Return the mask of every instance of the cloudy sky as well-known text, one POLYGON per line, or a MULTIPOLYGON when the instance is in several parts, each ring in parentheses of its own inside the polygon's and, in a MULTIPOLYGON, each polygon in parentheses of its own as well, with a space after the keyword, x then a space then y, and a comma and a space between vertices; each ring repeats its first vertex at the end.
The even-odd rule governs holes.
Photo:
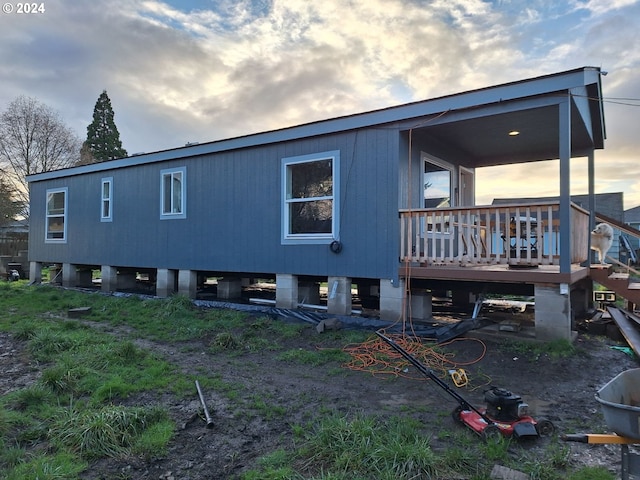
MULTIPOLYGON (((64 122, 84 140, 97 97, 106 89, 114 107, 116 124, 128 154, 178 147, 188 142, 205 142, 331 118, 587 66, 600 67, 609 73, 603 80, 607 134, 605 150, 596 152, 597 192, 624 192, 626 209, 640 204, 640 1, 626 0, 189 0, 146 1, 130 0, 44 0, 44 12, 18 14, 18 2, 2 0, 4 13, 0 13, 0 111, 19 95, 32 96, 59 112, 64 122)), ((542 164, 484 169, 477 171, 477 204, 489 204, 498 190, 501 197, 557 195, 557 161, 542 164)), ((586 159, 575 159, 572 168, 572 193, 586 193, 586 159)))

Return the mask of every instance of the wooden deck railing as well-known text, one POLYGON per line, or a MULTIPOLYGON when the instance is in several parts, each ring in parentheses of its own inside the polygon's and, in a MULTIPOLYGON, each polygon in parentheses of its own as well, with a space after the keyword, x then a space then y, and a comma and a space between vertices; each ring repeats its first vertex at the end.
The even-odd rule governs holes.
MULTIPOLYGON (((436 265, 470 265, 493 264, 530 265, 559 264, 560 253, 559 228, 559 202, 547 202, 534 204, 504 205, 400 210, 401 234, 401 245, 400 260, 404 262, 416 262, 423 266, 436 265)), ((579 263, 587 259, 588 252, 589 218, 588 212, 571 203, 571 241, 572 263, 579 263)))

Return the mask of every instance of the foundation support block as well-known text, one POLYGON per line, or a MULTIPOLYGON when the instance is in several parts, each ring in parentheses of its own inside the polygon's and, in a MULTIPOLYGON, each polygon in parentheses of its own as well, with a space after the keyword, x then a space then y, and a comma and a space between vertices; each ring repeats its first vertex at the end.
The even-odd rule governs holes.
POLYGON ((62 268, 62 285, 66 287, 92 287, 92 274, 91 270, 75 264, 65 263, 62 268))
POLYGON ((29 265, 29 278, 31 282, 38 284, 42 282, 42 263, 33 261, 29 265))
POLYGON ((298 299, 300 303, 315 305, 318 305, 320 302, 320 287, 319 283, 315 282, 303 282, 298 282, 298 299))
POLYGON ((560 339, 564 339, 569 341, 573 340, 572 322, 571 299, 568 284, 562 284, 558 285, 550 284, 534 284, 535 300, 535 327, 536 339, 544 341, 548 341, 560 339))
POLYGON ((327 311, 329 314, 342 315, 350 315, 352 310, 351 278, 345 277, 329 276, 328 281, 327 311))
POLYGON ((168 297, 176 292, 177 281, 177 271, 170 269, 157 269, 156 276, 156 296, 161 297, 168 297))
POLYGON ((413 319, 418 320, 428 320, 432 319, 432 293, 424 290, 412 290, 410 304, 411 310, 408 315, 413 319))
POLYGON ((405 280, 401 279, 397 282, 392 282, 392 280, 384 279, 380 279, 380 318, 389 321, 395 321, 402 318, 405 305, 404 297, 405 291, 405 280))
POLYGON ((131 270, 120 270, 117 275, 117 286, 118 290, 131 290, 136 288, 136 272, 131 270))
POLYGON ((197 272, 193 270, 178 270, 178 293, 192 299, 196 299, 197 289, 197 272))
POLYGON ((117 291, 117 277, 118 275, 116 267, 105 265, 101 266, 101 290, 104 292, 112 292, 117 291))
POLYGON ((298 307, 298 278, 296 275, 288 274, 276 274, 276 308, 282 308, 293 309, 298 307))
POLYGON ((241 297, 242 289, 242 278, 229 277, 231 278, 222 278, 217 281, 217 299, 236 299, 241 297))

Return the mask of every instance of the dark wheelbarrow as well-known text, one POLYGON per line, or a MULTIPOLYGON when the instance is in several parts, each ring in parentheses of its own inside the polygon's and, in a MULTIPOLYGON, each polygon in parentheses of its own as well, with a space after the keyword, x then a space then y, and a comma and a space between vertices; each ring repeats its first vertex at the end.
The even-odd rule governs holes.
POLYGON ((567 441, 596 444, 619 444, 621 448, 621 480, 629 480, 631 475, 635 478, 640 475, 640 456, 629 452, 629 444, 640 444, 640 367, 622 372, 597 391, 596 399, 600 404, 606 424, 614 433, 610 434, 575 434, 565 435, 561 438, 567 441))

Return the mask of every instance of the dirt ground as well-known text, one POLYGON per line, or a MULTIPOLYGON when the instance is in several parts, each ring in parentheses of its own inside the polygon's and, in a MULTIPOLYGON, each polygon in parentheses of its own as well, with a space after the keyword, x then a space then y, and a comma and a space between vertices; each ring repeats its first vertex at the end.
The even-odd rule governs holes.
MULTIPOLYGON (((355 412, 413 416, 422 422, 431 434, 434 449, 442 440, 437 435, 444 429, 460 429, 448 414, 457 406, 456 401, 430 381, 401 378, 384 378, 346 368, 336 373, 334 368, 303 366, 278 360, 274 352, 234 354, 208 353, 209 339, 205 338, 188 344, 162 343, 139 339, 138 344, 155 352, 177 366, 187 375, 205 371, 220 375, 225 382, 244 385, 244 390, 288 412, 269 419, 259 414, 246 414, 222 392, 205 390, 204 395, 214 423, 213 428, 206 427, 196 389, 191 399, 179 400, 169 394, 144 396, 128 399, 126 403, 164 405, 170 412, 178 426, 166 457, 145 461, 139 458, 111 459, 94 462, 82 477, 88 479, 230 479, 255 466, 258 458, 278 448, 293 449, 292 425, 305 424, 323 408, 345 413, 355 412)), ((580 333, 574 342, 580 353, 567 358, 554 358, 544 354, 534 357, 514 351, 503 340, 472 331, 443 348, 454 361, 464 366, 470 384, 457 391, 478 408, 483 406, 483 386, 496 385, 517 392, 530 406, 534 417, 551 419, 559 433, 592 433, 608 431, 594 392, 622 371, 639 366, 637 359, 611 346, 620 344, 606 337, 580 333)), ((29 385, 37 379, 39 367, 31 362, 23 343, 4 333, 0 334, 0 394, 29 385)), ((614 472, 620 472, 620 447, 570 443, 571 461, 577 465, 602 465, 614 472)), ((291 341, 287 348, 315 349, 319 336, 313 324, 300 337, 291 341)), ((128 331, 94 323, 94 327, 125 337, 128 331)), ((552 440, 540 437, 531 448, 533 456, 537 448, 543 449, 552 440)), ((501 311, 502 317, 517 314, 501 311)))

